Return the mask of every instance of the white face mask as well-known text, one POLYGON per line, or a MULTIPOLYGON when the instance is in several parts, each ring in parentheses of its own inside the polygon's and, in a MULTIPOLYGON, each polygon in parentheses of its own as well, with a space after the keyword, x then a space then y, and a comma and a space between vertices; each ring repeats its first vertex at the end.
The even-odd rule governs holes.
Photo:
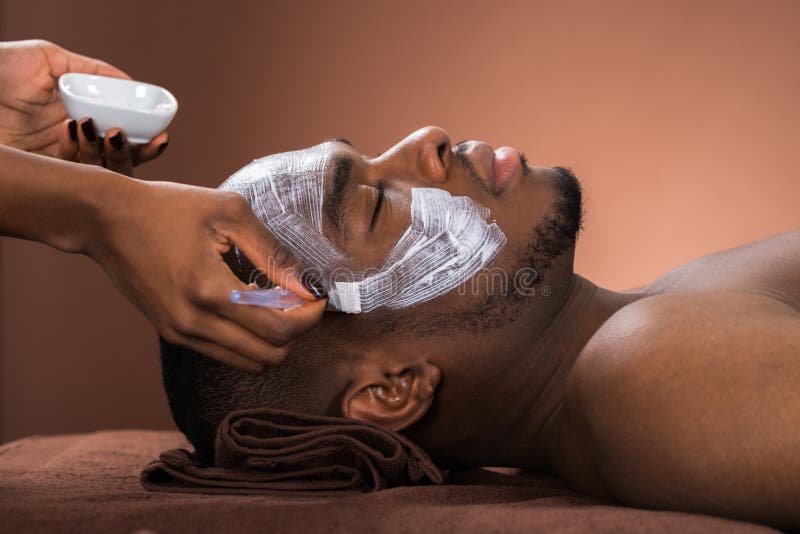
POLYGON ((381 307, 393 309, 403 308, 427 301, 451 291, 488 265, 507 242, 505 235, 495 223, 488 224, 489 210, 466 197, 454 197, 444 190, 433 188, 412 188, 411 223, 389 252, 380 270, 354 272, 346 268, 348 258, 322 232, 322 213, 325 175, 332 172, 333 158, 319 149, 276 154, 256 160, 233 174, 220 188, 241 194, 248 200, 258 218, 295 256, 304 267, 315 272, 329 296, 329 306, 347 313, 365 313, 381 307))

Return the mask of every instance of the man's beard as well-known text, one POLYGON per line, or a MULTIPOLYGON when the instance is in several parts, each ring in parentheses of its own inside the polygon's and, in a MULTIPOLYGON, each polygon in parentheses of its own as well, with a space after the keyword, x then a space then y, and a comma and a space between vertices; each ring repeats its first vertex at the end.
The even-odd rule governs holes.
POLYGON ((579 182, 570 169, 562 167, 555 167, 556 175, 554 183, 554 201, 550 212, 545 216, 544 220, 537 224, 531 232, 528 240, 518 253, 516 264, 518 269, 527 267, 535 271, 535 284, 540 285, 545 279, 547 270, 554 259, 560 256, 566 250, 575 244, 582 225, 583 212, 582 203, 582 190, 579 182))

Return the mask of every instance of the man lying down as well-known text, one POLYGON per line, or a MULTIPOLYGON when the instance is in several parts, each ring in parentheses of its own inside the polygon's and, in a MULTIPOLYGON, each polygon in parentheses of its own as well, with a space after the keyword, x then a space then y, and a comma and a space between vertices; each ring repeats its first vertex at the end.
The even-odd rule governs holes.
MULTIPOLYGON (((164 381, 175 422, 200 453, 211 454, 217 423, 234 409, 269 407, 366 420, 406 434, 443 466, 505 466, 554 471, 576 490, 635 506, 708 513, 787 526, 800 526, 800 293, 800 230, 694 260, 635 290, 619 293, 599 287, 573 271, 573 258, 582 215, 580 184, 568 169, 529 166, 516 151, 470 140, 454 145, 443 130, 431 127, 417 131, 377 158, 364 157, 345 140, 335 140, 301 151, 270 156, 243 168, 221 187, 243 193, 259 217, 328 290, 330 311, 312 331, 294 342, 286 360, 258 376, 234 369, 183 348, 162 342, 164 381)), ((227 261, 243 280, 254 281, 253 270, 244 257, 231 255, 227 261)))

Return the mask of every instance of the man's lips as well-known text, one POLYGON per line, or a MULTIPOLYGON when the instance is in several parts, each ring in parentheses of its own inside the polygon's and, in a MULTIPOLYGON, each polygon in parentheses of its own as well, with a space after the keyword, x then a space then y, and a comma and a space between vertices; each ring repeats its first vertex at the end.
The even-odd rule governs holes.
POLYGON ((454 150, 462 157, 467 159, 473 173, 482 183, 488 191, 496 195, 501 193, 505 189, 517 178, 521 178, 524 173, 519 152, 514 148, 506 146, 493 150, 487 143, 478 141, 466 141, 457 145, 454 150))
POLYGON ((512 179, 522 172, 520 156, 519 152, 515 148, 504 146, 494 150, 493 175, 494 190, 496 194, 502 192, 512 179))

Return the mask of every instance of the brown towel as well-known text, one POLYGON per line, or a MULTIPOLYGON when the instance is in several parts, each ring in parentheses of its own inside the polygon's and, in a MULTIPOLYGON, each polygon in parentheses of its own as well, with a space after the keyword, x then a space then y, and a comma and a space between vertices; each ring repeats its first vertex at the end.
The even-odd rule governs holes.
POLYGON ((443 475, 423 450, 401 435, 366 422, 334 417, 318 416, 273 409, 253 409, 233 412, 224 418, 217 431, 214 466, 204 464, 197 456, 185 449, 176 449, 163 452, 158 459, 147 465, 141 474, 140 481, 146 489, 160 491, 249 494, 283 492, 295 494, 331 491, 376 491, 394 486, 443 482, 443 475))

